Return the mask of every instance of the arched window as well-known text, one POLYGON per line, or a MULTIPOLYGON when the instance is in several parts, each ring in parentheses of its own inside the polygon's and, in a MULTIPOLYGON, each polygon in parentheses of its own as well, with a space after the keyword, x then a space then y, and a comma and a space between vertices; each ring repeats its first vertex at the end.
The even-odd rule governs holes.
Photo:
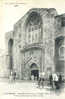
POLYGON ((12 54, 13 43, 13 39, 10 39, 8 43, 8 46, 9 54, 12 54))
POLYGON ((13 68, 13 55, 12 57, 13 49, 13 39, 10 39, 8 43, 8 48, 10 60, 9 63, 9 69, 12 70, 13 68))
POLYGON ((40 42, 42 36, 39 36, 43 34, 41 34, 42 24, 42 20, 40 15, 36 12, 32 12, 28 17, 26 23, 25 27, 27 28, 25 28, 26 34, 26 43, 31 44, 32 43, 36 43, 40 42))
POLYGON ((65 46, 63 44, 61 47, 60 45, 59 52, 59 57, 60 59, 64 59, 65 57, 65 46))

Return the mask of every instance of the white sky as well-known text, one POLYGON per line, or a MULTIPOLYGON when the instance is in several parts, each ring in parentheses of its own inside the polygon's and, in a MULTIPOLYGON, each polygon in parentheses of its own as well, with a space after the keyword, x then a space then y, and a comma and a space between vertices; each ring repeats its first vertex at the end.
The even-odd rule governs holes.
POLYGON ((5 33, 13 29, 13 24, 17 22, 29 9, 34 7, 37 8, 35 7, 40 8, 42 8, 40 7, 45 8, 56 8, 56 9, 59 15, 60 14, 65 13, 65 0, 15 0, 17 1, 13 0, 3 0, 3 2, 0 2, 0 49, 5 49, 5 33), (16 3, 19 3, 18 6, 16 3), (16 6, 14 5, 16 4, 16 6))

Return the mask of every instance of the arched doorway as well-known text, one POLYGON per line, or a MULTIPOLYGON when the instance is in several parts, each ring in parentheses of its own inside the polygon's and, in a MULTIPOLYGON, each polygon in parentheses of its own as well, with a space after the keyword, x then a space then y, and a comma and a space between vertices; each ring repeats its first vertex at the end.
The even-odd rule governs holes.
POLYGON ((32 63, 30 67, 31 71, 31 79, 36 80, 38 80, 39 76, 39 71, 37 65, 38 64, 33 63, 33 65, 32 63))
POLYGON ((9 67, 10 73, 11 75, 11 71, 13 70, 13 39, 10 39, 8 43, 8 47, 9 59, 9 67))

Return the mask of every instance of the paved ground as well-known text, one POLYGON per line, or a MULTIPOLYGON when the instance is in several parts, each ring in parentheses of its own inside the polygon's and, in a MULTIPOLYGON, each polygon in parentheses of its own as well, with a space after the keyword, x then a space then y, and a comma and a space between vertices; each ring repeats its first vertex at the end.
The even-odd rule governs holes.
POLYGON ((47 99, 62 99, 60 98, 65 99, 65 89, 62 90, 62 92, 56 91, 51 90, 50 88, 46 86, 43 88, 38 88, 37 83, 35 82, 26 82, 22 81, 12 82, 12 83, 8 81, 0 81, 0 99, 44 99, 42 98, 47 99))

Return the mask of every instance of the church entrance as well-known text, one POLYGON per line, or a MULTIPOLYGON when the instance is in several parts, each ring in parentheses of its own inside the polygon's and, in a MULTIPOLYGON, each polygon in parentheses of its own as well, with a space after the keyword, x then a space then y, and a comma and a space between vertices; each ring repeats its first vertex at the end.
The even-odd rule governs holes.
POLYGON ((33 63, 30 68, 31 70, 31 80, 38 80, 39 76, 39 71, 37 65, 38 64, 33 63))

